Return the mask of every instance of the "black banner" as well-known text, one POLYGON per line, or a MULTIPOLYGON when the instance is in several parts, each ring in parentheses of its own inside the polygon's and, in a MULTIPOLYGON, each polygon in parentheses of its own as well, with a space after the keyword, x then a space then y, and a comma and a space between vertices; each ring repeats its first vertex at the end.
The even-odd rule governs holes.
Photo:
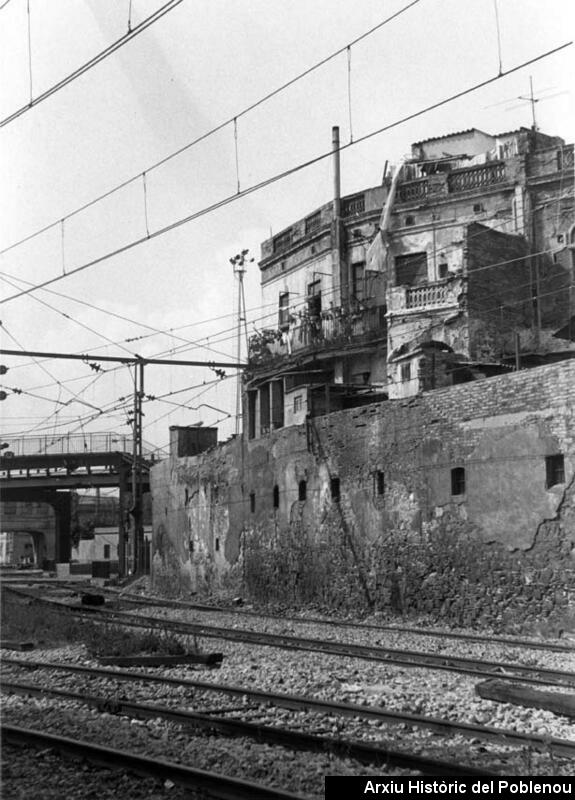
POLYGON ((472 778, 430 778, 400 777, 396 778, 367 776, 325 776, 325 800, 353 800, 388 797, 464 798, 494 797, 503 800, 544 800, 552 798, 559 800, 565 798, 575 800, 575 783, 572 777, 501 777, 484 779, 472 778))

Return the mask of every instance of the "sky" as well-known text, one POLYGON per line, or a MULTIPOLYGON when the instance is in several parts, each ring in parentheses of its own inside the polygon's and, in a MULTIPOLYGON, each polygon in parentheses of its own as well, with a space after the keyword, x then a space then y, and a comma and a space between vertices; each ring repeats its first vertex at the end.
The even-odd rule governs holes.
MULTIPOLYGON (((163 17, 78 78, 0 128, 0 318, 3 349, 89 354, 88 361, 3 356, 8 371, 0 379, 7 397, 0 405, 2 443, 14 436, 38 436, 54 442, 64 435, 113 431, 129 437, 134 375, 130 368, 97 361, 98 355, 237 362, 238 282, 229 259, 249 249, 244 286, 247 334, 275 325, 278 309, 261 309, 258 260, 262 241, 332 199, 332 166, 329 156, 255 192, 241 192, 330 151, 332 125, 340 126, 342 190, 345 195, 380 183, 385 163, 397 163, 415 141, 474 127, 493 134, 532 125, 531 79, 537 128, 574 142, 573 45, 506 76, 506 72, 572 40, 575 18, 573 0, 357 0, 352 4, 326 0, 184 0, 163 17), (502 78, 436 109, 401 120, 503 72, 502 78), (341 53, 246 113, 246 109, 340 49, 341 53), (170 226, 239 192, 239 196, 219 208, 175 227, 170 226), (44 288, 13 298, 20 291, 50 280, 44 288), (363 35, 404 8, 399 15, 369 35, 363 35)), ((120 38, 165 4, 167 0, 28 0, 6 0, 0 0, 0 121, 30 102, 120 38)), ((170 425, 218 425, 220 441, 236 432, 236 370, 226 367, 224 378, 209 367, 147 365, 145 369, 144 440, 158 448, 168 446, 170 425)), ((247 357, 244 336, 239 357, 247 357)))

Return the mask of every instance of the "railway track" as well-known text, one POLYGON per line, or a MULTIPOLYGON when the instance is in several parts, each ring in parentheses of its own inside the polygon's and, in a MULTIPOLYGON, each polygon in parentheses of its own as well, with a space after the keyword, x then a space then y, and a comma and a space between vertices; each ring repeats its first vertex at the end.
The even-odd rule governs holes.
POLYGON ((162 719, 182 726, 233 737, 246 737, 272 745, 279 745, 294 750, 317 752, 328 752, 340 757, 350 758, 362 764, 376 766, 388 765, 420 772, 424 776, 436 775, 454 777, 472 776, 487 777, 490 773, 486 771, 396 751, 362 742, 317 735, 235 719, 228 719, 217 715, 218 709, 209 714, 178 710, 157 704, 137 703, 123 699, 113 700, 103 697, 27 684, 1 681, 1 691, 27 696, 51 697, 80 703, 104 712, 140 719, 162 719))
MULTIPOLYGON (((554 652, 575 653, 575 645, 549 641, 541 641, 494 635, 492 636, 417 628, 405 626, 362 623, 308 616, 304 618, 290 615, 277 615, 228 606, 222 607, 177 600, 169 600, 153 596, 145 597, 109 587, 104 587, 102 592, 123 601, 139 605, 193 610, 206 613, 229 614, 239 617, 266 619, 284 623, 304 625, 309 624, 370 632, 405 633, 416 636, 445 638, 461 642, 472 642, 489 644, 494 642, 516 647, 554 652)), ((92 585, 89 590, 94 591, 92 585)))
POLYGON ((5 743, 23 746, 33 746, 40 749, 50 748, 68 757, 84 760, 110 768, 170 781, 187 789, 199 789, 220 800, 307 800, 304 796, 283 791, 262 784, 231 777, 225 775, 139 755, 123 750, 106 747, 85 741, 55 735, 32 729, 9 725, 3 723, 0 728, 5 743))
POLYGON ((527 639, 509 636, 479 634, 395 625, 365 623, 311 616, 306 617, 262 612, 235 606, 216 606, 189 601, 163 598, 152 595, 144 596, 112 587, 94 587, 92 583, 72 582, 60 579, 20 579, 12 578, 7 581, 3 577, 0 582, 9 590, 17 591, 22 584, 43 585, 47 588, 53 587, 64 588, 75 593, 97 593, 112 597, 120 602, 141 606, 171 608, 223 615, 228 614, 239 618, 268 620, 285 624, 306 625, 310 624, 336 628, 377 633, 407 634, 420 637, 448 639, 457 642, 483 643, 487 645, 495 643, 520 648, 570 654, 575 654, 575 641, 571 644, 548 640, 527 639))
MULTIPOLYGON (((353 718, 365 721, 373 720, 386 725, 407 725, 413 728, 420 728, 445 736, 459 735, 469 739, 477 739, 501 746, 523 747, 564 758, 575 759, 575 741, 546 736, 522 734, 515 731, 406 713, 394 712, 381 707, 321 700, 311 697, 264 691, 243 686, 236 686, 197 680, 155 675, 141 672, 39 661, 2 658, 3 665, 28 670, 54 670, 66 673, 127 682, 140 682, 217 693, 236 698, 247 698, 253 702, 299 712, 305 711, 330 716, 353 718)), ((2 679, 2 688, 8 685, 7 678, 2 679)))
POLYGON ((347 643, 334 640, 302 637, 273 633, 264 633, 243 628, 231 628, 141 615, 136 613, 97 607, 84 608, 72 607, 67 602, 38 596, 12 586, 8 590, 37 602, 68 611, 73 615, 94 620, 104 620, 132 627, 158 628, 183 635, 247 643, 252 645, 321 653, 351 658, 357 658, 411 668, 425 668, 467 674, 479 677, 511 681, 520 680, 524 683, 537 686, 575 686, 575 672, 501 661, 497 661, 386 647, 347 643))
POLYGON ((244 629, 228 628, 137 615, 129 612, 109 611, 96 608, 87 612, 80 609, 70 609, 74 615, 92 619, 99 618, 135 627, 159 628, 184 635, 191 635, 207 638, 248 643, 259 646, 315 652, 339 656, 363 659, 412 668, 417 667, 463 673, 485 678, 490 677, 502 680, 517 680, 534 685, 575 686, 575 673, 568 671, 464 657, 347 643, 279 634, 256 632, 244 629))

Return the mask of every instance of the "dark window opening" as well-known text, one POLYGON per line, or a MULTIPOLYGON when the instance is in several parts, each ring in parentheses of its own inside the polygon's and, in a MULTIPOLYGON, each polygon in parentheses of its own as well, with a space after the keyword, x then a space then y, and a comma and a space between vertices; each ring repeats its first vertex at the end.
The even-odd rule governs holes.
POLYGON ((273 506, 275 509, 279 508, 279 487, 278 485, 274 485, 273 492, 273 506))
POLYGON ((415 225, 415 217, 412 215, 407 215, 405 219, 405 225, 407 226, 411 226, 415 225))
POLYGON ((260 430, 262 434, 268 433, 270 429, 271 412, 270 405, 270 386, 269 383, 263 384, 260 390, 260 430))
POLYGON ((318 317, 321 313, 322 308, 321 291, 321 283, 320 279, 308 284, 307 299, 308 314, 312 317, 318 317))
POLYGON ((250 512, 253 513, 255 512, 256 504, 256 497, 254 492, 253 492, 249 494, 250 504, 250 512))
POLYGON ((296 413, 302 410, 303 406, 303 399, 302 395, 298 395, 294 397, 293 408, 294 413, 296 413))
POLYGON ((481 213, 485 211, 485 209, 482 203, 477 203, 473 205, 473 209, 474 213, 481 213))
POLYGON ((385 487, 384 472, 380 470, 375 472, 374 481, 374 489, 376 495, 381 496, 384 494, 385 487))
POLYGON ((298 489, 298 497, 299 501, 305 501, 307 497, 307 484, 305 480, 303 480, 299 482, 298 489))
POLYGON ((408 362, 401 364, 401 381, 406 382, 411 380, 411 362, 408 362))
POLYGON ((339 477, 332 477, 330 481, 330 485, 331 497, 334 502, 340 502, 340 481, 339 477))
POLYGON ((406 255, 395 257, 396 285, 415 286, 427 282, 427 253, 413 253, 406 255))
POLYGON ((257 392, 252 390, 247 392, 248 414, 248 438, 251 439, 255 438, 256 434, 256 408, 257 392))
POLYGON ((271 383, 271 408, 272 426, 275 430, 284 426, 284 391, 283 380, 276 380, 271 383))
POLYGON ((213 505, 217 505, 219 501, 219 487, 217 486, 213 486, 212 489, 212 493, 211 497, 213 505))
POLYGON ((219 551, 220 547, 220 541, 218 537, 216 537, 215 540, 215 550, 218 551, 219 551))
POLYGON ((194 551, 194 543, 192 539, 190 539, 189 542, 189 549, 190 553, 193 553, 194 551))
POLYGON ((444 278, 447 276, 448 272, 448 264, 446 263, 439 263, 438 268, 439 278, 444 278))
POLYGON ((353 280, 352 292, 356 300, 361 301, 364 299, 366 293, 365 290, 365 262, 359 262, 352 265, 352 282, 353 280))
POLYGON ((560 484, 565 482, 564 458, 563 454, 554 454, 556 455, 547 456, 545 460, 546 462, 546 488, 550 488, 555 485, 560 484))
POLYGON ((109 560, 110 558, 110 545, 104 545, 104 549, 103 547, 104 552, 104 556, 103 556, 105 560, 109 560))
POLYGON ((462 467, 458 467, 451 470, 451 495, 464 495, 466 488, 465 473, 465 469, 462 467))
POLYGON ((279 323, 279 329, 284 328, 289 326, 289 292, 284 292, 279 294, 279 315, 278 319, 279 323))

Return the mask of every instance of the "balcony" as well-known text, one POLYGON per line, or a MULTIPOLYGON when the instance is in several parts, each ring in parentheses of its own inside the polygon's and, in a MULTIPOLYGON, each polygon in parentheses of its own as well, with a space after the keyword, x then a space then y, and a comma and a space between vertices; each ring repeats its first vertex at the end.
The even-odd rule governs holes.
POLYGON ((307 350, 330 349, 344 344, 366 342, 386 336, 385 306, 377 306, 357 311, 349 311, 344 308, 337 308, 322 312, 320 316, 311 316, 291 317, 289 328, 283 331, 277 330, 265 330, 249 339, 248 359, 251 366, 266 364, 297 353, 303 353, 307 350))
POLYGON ((489 163, 479 166, 453 171, 448 176, 448 192, 454 193, 487 187, 505 182, 505 163, 501 161, 489 163))
POLYGON ((461 280, 450 280, 410 287, 401 286, 390 288, 390 313, 404 313, 408 311, 422 311, 440 309, 446 307, 458 305, 462 286, 461 280))
POLYGON ((487 188, 505 182, 506 178, 504 161, 495 161, 481 165, 458 169, 446 174, 434 175, 400 183, 397 189, 397 203, 421 203, 451 194, 467 191, 487 188))

